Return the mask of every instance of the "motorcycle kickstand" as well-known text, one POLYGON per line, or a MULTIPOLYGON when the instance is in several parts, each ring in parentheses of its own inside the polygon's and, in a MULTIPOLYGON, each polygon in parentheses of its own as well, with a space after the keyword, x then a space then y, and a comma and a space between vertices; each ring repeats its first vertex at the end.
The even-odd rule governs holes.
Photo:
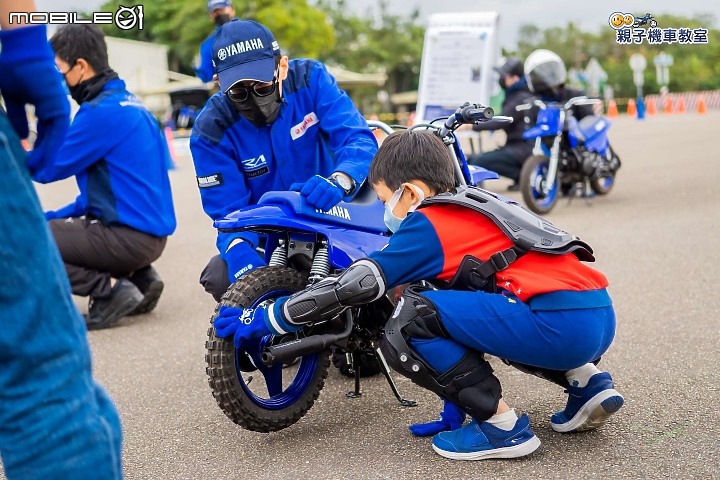
POLYGON ((382 373, 385 377, 388 382, 392 392, 401 405, 405 407, 413 407, 417 406, 417 402, 415 401, 403 398, 400 394, 395 383, 392 378, 385 358, 380 349, 381 348, 376 348, 375 351, 380 365, 380 369, 382 373))
POLYGON ((362 394, 360 391, 360 371, 359 352, 353 352, 352 354, 348 353, 346 359, 351 363, 354 374, 354 391, 347 392, 346 395, 347 398, 358 398, 362 396, 362 394))

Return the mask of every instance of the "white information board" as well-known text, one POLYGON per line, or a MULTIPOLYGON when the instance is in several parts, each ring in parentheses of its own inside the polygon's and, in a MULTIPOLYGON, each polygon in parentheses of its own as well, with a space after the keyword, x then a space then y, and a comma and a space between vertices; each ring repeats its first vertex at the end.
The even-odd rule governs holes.
POLYGON ((497 64, 499 58, 498 27, 499 17, 496 12, 460 12, 433 14, 430 18, 424 40, 415 123, 422 123, 454 112, 456 108, 465 102, 489 104, 497 77, 493 69, 497 64))

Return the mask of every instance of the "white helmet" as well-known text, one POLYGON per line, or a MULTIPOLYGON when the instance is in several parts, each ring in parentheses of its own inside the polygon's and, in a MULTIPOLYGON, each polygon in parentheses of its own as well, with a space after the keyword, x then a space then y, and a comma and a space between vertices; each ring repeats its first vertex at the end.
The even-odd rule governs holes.
POLYGON ((524 65, 524 69, 529 89, 535 93, 553 89, 565 83, 567 76, 567 72, 563 61, 557 54, 551 51, 543 49, 539 49, 532 52, 525 61, 524 65))

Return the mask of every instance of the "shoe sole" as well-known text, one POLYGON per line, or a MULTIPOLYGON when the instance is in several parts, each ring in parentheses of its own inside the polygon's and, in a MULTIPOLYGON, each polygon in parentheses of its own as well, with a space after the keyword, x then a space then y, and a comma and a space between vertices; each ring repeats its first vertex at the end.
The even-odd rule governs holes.
POLYGON ((563 424, 556 424, 551 422, 551 426, 556 432, 564 433, 586 431, 595 429, 603 425, 608 420, 610 416, 618 411, 624 405, 624 397, 612 388, 601 392, 597 394, 592 398, 582 407, 571 420, 563 424))
POLYGON ((126 316, 131 312, 135 310, 142 301, 135 298, 128 298, 120 304, 115 310, 114 314, 110 316, 102 322, 91 324, 87 323, 89 317, 85 317, 86 321, 86 325, 88 330, 96 330, 108 328, 114 326, 122 317, 126 316))
POLYGON ((446 451, 433 444, 432 446, 435 452, 444 457, 449 459, 470 461, 492 459, 509 459, 522 457, 530 454, 537 450, 541 444, 540 439, 536 436, 533 437, 521 444, 514 446, 466 453, 446 451))
POLYGON ((164 283, 158 280, 151 283, 144 294, 142 302, 127 316, 131 316, 148 313, 155 309, 164 288, 164 283))

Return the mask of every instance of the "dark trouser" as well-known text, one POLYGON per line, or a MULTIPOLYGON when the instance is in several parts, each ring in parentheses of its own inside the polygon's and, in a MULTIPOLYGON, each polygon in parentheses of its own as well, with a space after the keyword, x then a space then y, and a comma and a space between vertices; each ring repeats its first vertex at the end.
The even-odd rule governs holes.
POLYGON ((471 155, 468 160, 470 164, 478 166, 493 171, 518 183, 521 169, 524 162, 527 158, 527 155, 505 147, 485 153, 471 155))
POLYGON ((226 262, 218 255, 212 257, 202 272, 200 277, 199 282, 204 288, 206 292, 210 293, 217 302, 220 302, 221 298, 230 286, 230 282, 228 276, 228 268, 226 262))
POLYGON ((71 286, 73 294, 101 298, 109 296, 111 290, 110 277, 120 278, 128 276, 135 271, 147 266, 161 256, 168 237, 155 237, 124 226, 106 226, 98 221, 85 218, 69 218, 49 221, 49 225, 61 255, 71 286))

